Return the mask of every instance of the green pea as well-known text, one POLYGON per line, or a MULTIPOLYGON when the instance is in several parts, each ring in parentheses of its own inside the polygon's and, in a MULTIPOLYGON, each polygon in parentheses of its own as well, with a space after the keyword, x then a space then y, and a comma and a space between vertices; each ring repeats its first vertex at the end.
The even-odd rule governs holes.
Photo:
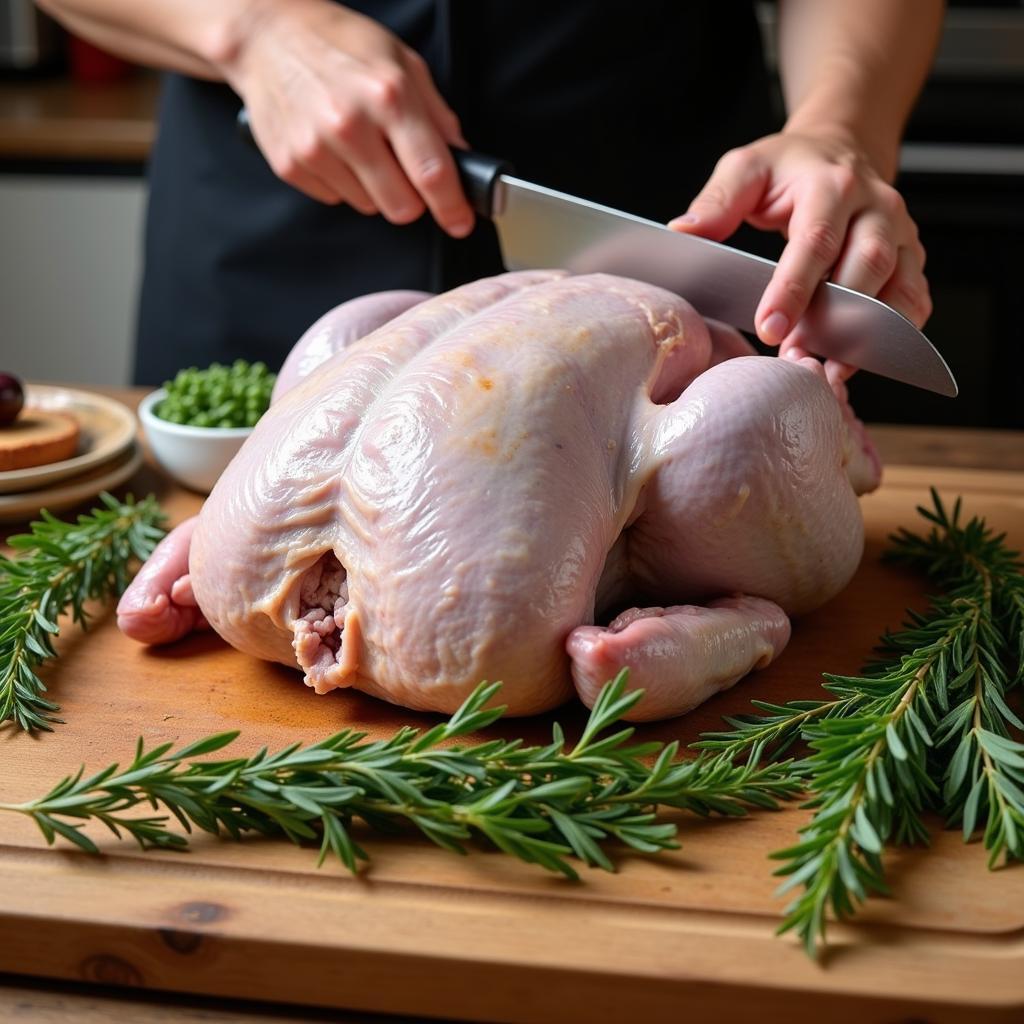
POLYGON ((276 377, 261 360, 251 364, 239 357, 229 365, 213 363, 203 371, 193 366, 180 369, 172 379, 164 382, 166 396, 153 412, 165 420, 203 427, 213 426, 222 427, 253 426, 268 408, 276 377))

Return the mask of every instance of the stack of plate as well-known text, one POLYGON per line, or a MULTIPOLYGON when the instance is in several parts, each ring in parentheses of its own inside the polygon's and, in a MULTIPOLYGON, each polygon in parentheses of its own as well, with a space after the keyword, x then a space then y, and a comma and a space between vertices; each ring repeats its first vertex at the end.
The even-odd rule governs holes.
POLYGON ((0 471, 0 523, 24 522, 37 517, 43 507, 55 513, 88 501, 101 491, 113 488, 127 480, 141 465, 142 455, 137 439, 137 425, 134 413, 119 402, 96 394, 59 386, 27 385, 25 391, 25 406, 70 413, 80 425, 79 448, 73 457, 47 465, 18 470, 0 471))

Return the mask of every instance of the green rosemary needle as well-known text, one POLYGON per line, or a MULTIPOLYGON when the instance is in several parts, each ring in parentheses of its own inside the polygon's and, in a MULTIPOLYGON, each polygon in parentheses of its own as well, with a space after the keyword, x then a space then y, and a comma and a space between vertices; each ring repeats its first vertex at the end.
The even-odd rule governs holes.
POLYGON ((948 617, 959 616, 965 628, 945 659, 937 697, 936 752, 932 759, 933 774, 942 780, 941 800, 935 805, 951 825, 960 825, 966 841, 980 828, 992 868, 1002 859, 1024 859, 1024 745, 1017 738, 1024 724, 1007 703, 1007 695, 1024 680, 1024 577, 1020 555, 1006 545, 1004 535, 995 535, 978 516, 960 527, 961 502, 958 498, 950 516, 933 490, 934 510, 920 510, 933 525, 926 537, 902 531, 896 536, 890 558, 926 572, 947 594, 937 608, 948 617))
POLYGON ((1010 691, 1021 683, 1024 663, 1024 578, 1019 556, 977 516, 961 526, 959 499, 950 514, 932 489, 933 508, 917 510, 933 525, 926 536, 899 530, 886 557, 925 572, 939 591, 924 614, 910 612, 902 630, 884 635, 875 657, 860 676, 825 675, 824 688, 832 699, 794 701, 784 705, 753 702, 760 713, 729 717, 730 730, 705 734, 695 746, 732 761, 743 755, 749 763, 770 762, 801 739, 808 744, 810 755, 789 765, 790 776, 804 780, 815 813, 796 844, 771 856, 783 861, 781 893, 802 886, 803 890, 789 905, 779 932, 795 930, 812 956, 825 940, 827 913, 848 917, 871 892, 885 892, 882 850, 890 842, 928 842, 922 811, 934 810, 962 829, 966 841, 981 829, 991 868, 1003 858, 1024 858, 1024 745, 1014 733, 1024 725, 1006 701, 1010 691))
POLYGON ((642 691, 626 692, 626 672, 604 687, 579 741, 567 751, 562 730, 555 724, 550 745, 533 747, 498 739, 470 746, 448 745, 452 740, 494 724, 505 708, 487 706, 501 686, 481 684, 450 719, 424 732, 407 727, 385 740, 368 741, 363 733, 346 730, 315 744, 223 760, 195 760, 226 747, 239 735, 233 731, 205 738, 172 753, 168 743, 147 751, 140 739, 132 763, 123 771, 113 764, 94 775, 66 777, 44 796, 21 804, 0 804, 0 809, 30 815, 51 844, 58 835, 87 851, 98 849, 82 828, 89 819, 104 823, 117 837, 127 833, 143 848, 184 849, 187 837, 169 828, 170 816, 132 813, 139 807, 164 808, 183 826, 237 839, 247 832, 282 836, 294 842, 319 841, 321 862, 332 854, 353 872, 368 856, 351 835, 356 818, 381 833, 410 825, 445 850, 464 854, 466 840, 476 837, 523 861, 576 878, 573 857, 587 865, 614 870, 604 846, 612 842, 650 853, 677 847, 675 824, 657 819, 659 804, 701 814, 741 815, 751 808, 770 809, 799 793, 800 783, 789 775, 786 764, 748 767, 705 755, 677 761, 678 743, 630 743, 634 730, 628 727, 608 732, 642 695, 642 691))
POLYGON ((59 632, 58 617, 70 607, 73 621, 85 628, 87 621, 86 602, 95 599, 108 599, 121 593, 127 584, 131 561, 146 559, 164 533, 159 527, 164 517, 153 496, 136 503, 130 496, 122 503, 105 493, 100 496, 103 506, 71 523, 61 521, 43 509, 40 521, 32 522, 29 533, 10 537, 8 543, 16 551, 13 559, 0 555, 0 723, 11 722, 26 730, 51 730, 59 707, 44 697, 46 688, 35 671, 43 661, 56 656, 51 639, 59 632))

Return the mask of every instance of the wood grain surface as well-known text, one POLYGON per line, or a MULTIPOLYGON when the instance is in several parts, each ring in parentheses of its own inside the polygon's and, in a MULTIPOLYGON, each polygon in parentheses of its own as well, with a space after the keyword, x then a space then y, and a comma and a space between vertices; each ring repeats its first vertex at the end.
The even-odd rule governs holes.
POLYGON ((135 989, 62 982, 0 975, 0 1020, 7 1024, 161 1024, 325 1024, 409 1024, 408 1019, 398 1022, 394 1016, 303 1007, 285 1007, 240 1000, 225 1000, 146 992, 135 989))
POLYGON ((139 73, 123 80, 107 83, 77 83, 67 78, 0 81, 0 160, 102 161, 140 163, 146 159, 156 134, 156 112, 159 82, 156 75, 139 73))
MULTIPOLYGON (((335 864, 315 870, 315 851, 267 841, 219 842, 201 835, 187 854, 142 853, 93 831, 105 854, 97 859, 68 849, 48 850, 30 822, 11 815, 0 817, 0 970, 104 984, 480 1021, 674 1021, 686 1010, 737 1021, 755 1009, 760 1020, 856 1022, 916 1017, 936 1021, 1024 1020, 1024 869, 986 872, 983 850, 936 826, 932 849, 901 849, 887 858, 893 897, 872 900, 854 923, 833 927, 826 962, 811 964, 793 941, 772 937, 781 914, 767 853, 789 842, 808 812, 791 808, 735 821, 680 818, 683 850, 654 858, 622 855, 616 875, 588 870, 576 885, 482 849, 458 859, 414 837, 359 836, 373 857, 371 868, 355 879, 335 864)), ((231 650, 213 636, 197 636, 164 650, 147 650, 120 637, 109 614, 86 635, 70 629, 60 641, 61 660, 45 677, 68 722, 52 737, 0 732, 0 801, 31 798, 83 761, 93 767, 129 757, 135 737, 185 742, 220 729, 241 728, 240 751, 317 738, 350 724, 380 736, 403 724, 435 721, 347 691, 317 698, 296 674, 231 650)), ((1024 545, 1024 475, 995 471, 891 466, 880 492, 863 500, 868 550, 855 580, 841 596, 796 624, 791 645, 777 663, 683 718, 642 728, 641 737, 691 741, 757 696, 781 700, 816 695, 821 671, 855 672, 881 631, 898 625, 905 608, 923 604, 922 581, 879 560, 886 536, 898 525, 916 525, 915 509, 933 483, 1024 545)), ((581 709, 570 704, 551 717, 500 723, 490 733, 542 741, 556 716, 573 733, 584 719, 581 709)), ((156 489, 175 521, 191 513, 200 502, 148 470, 133 483, 136 491, 156 489)))

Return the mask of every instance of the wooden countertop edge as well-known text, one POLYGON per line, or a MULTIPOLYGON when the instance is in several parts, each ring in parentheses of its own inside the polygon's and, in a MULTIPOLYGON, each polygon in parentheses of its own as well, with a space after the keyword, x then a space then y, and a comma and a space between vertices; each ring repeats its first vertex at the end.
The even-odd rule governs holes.
MULTIPOLYGON (((0 975, 0 1020, 21 1022, 25 1024, 180 1024, 306 1024, 310 1022, 330 1022, 334 1024, 388 1024, 375 1015, 353 1014, 343 1011, 198 997, 88 983, 59 981, 55 979, 0 975)), ((410 1017, 404 1024, 416 1024, 410 1017)))
POLYGON ((159 78, 151 74, 136 74, 122 80, 105 83, 85 83, 66 78, 46 78, 34 80, 11 80, 0 82, 0 160, 12 162, 37 160, 140 163, 146 160, 156 135, 156 113, 159 78))
POLYGON ((900 465, 917 465, 964 469, 988 469, 1006 472, 1024 472, 1024 431, 959 427, 880 424, 868 424, 868 432, 880 452, 885 467, 900 465))
MULTIPOLYGON (((991 469, 983 467, 958 467, 957 474, 963 485, 960 489, 966 492, 997 489, 1015 494, 1024 495, 1024 473, 1014 470, 991 469)), ((887 483, 904 487, 911 486, 930 487, 933 481, 936 467, 928 465, 917 465, 904 463, 886 464, 883 473, 883 488, 887 483)), ((948 494, 939 497, 950 497, 948 494)))
POLYGON ((155 134, 154 126, 144 124, 76 121, 72 123, 56 122, 31 126, 19 125, 17 131, 11 131, 8 124, 0 122, 0 158, 15 160, 67 160, 110 161, 140 163, 147 159, 155 134))

